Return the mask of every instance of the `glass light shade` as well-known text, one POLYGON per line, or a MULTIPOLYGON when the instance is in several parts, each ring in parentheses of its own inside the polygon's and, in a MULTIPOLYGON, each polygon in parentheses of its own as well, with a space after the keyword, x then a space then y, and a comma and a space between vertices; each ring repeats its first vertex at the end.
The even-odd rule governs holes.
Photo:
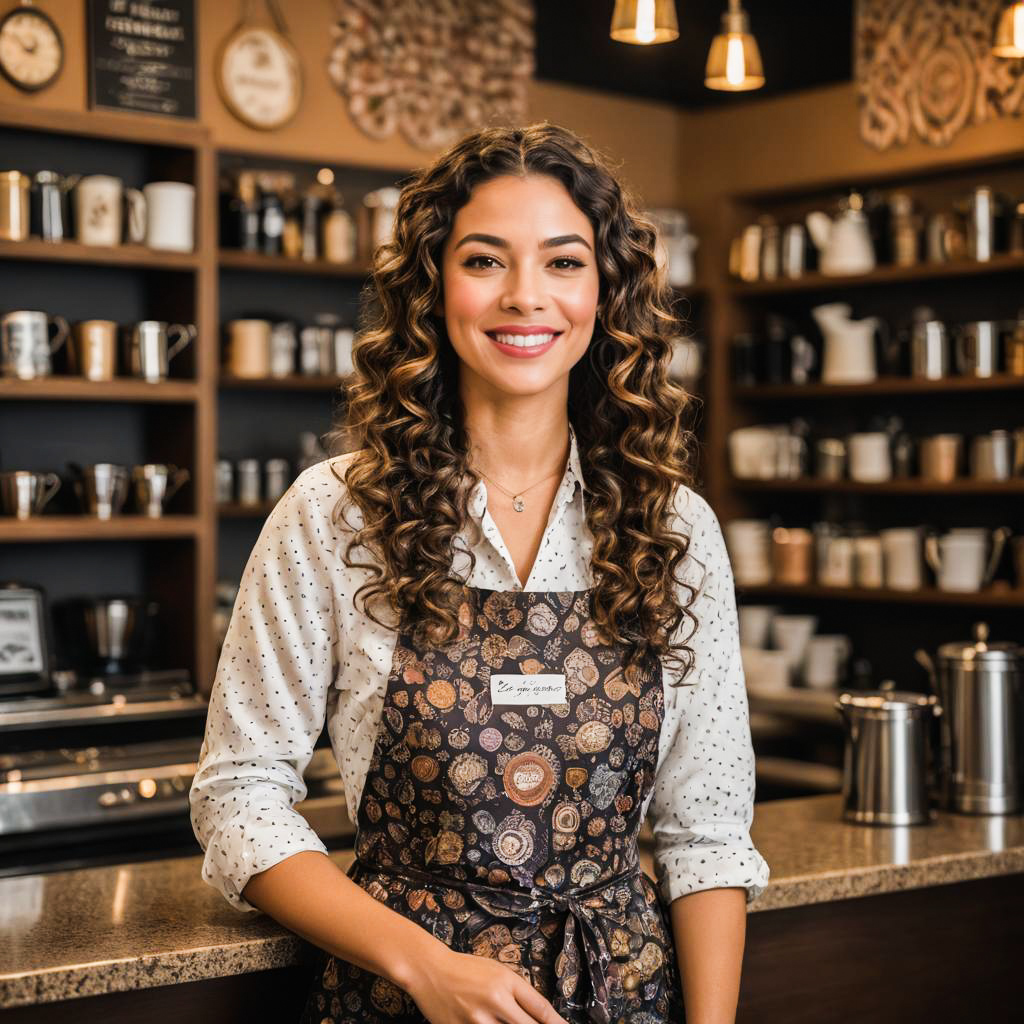
POLYGON ((730 0, 729 9, 723 14, 721 32, 714 37, 709 51, 705 73, 705 84, 708 88, 727 91, 744 91, 760 88, 765 82, 760 52, 755 38, 750 32, 748 17, 741 7, 738 0, 730 0))
POLYGON ((1017 1, 1006 8, 1001 14, 998 24, 992 54, 999 57, 1014 58, 1024 57, 1024 2, 1017 1))
POLYGON ((612 40, 641 45, 668 42, 678 39, 679 33, 674 0, 616 0, 610 33, 612 40))

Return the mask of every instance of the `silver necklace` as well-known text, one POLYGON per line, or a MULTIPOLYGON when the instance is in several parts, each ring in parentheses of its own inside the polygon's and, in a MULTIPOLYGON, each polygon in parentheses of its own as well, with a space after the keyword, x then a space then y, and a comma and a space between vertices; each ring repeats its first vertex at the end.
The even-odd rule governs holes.
POLYGON ((518 512, 523 512, 526 506, 522 496, 525 493, 550 478, 564 472, 564 470, 560 470, 549 474, 534 484, 518 492, 514 492, 510 491, 484 473, 481 469, 477 469, 478 472, 497 487, 504 493, 512 499, 512 505, 514 510, 518 512))

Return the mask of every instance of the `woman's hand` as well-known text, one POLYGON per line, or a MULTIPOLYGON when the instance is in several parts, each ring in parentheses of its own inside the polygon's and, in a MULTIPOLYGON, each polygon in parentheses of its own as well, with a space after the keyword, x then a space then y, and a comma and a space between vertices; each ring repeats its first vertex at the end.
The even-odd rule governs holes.
POLYGON ((456 951, 446 948, 424 963, 407 988, 422 1014, 433 1024, 568 1024, 547 999, 515 971, 497 960, 456 951))

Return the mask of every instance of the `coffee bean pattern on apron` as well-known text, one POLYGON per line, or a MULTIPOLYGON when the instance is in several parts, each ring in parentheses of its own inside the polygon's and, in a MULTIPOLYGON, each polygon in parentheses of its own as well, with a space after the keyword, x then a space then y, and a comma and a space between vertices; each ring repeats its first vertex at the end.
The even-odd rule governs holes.
MULTIPOLYGON (((639 866, 636 839, 642 825, 641 808, 654 782, 664 710, 661 669, 624 671, 621 649, 604 643, 589 614, 592 589, 567 592, 470 590, 472 600, 459 607, 460 636, 448 646, 416 648, 406 633, 396 643, 379 730, 359 806, 354 861, 347 874, 380 902, 412 919, 457 951, 495 958, 532 983, 571 1024, 680 1024, 685 1021, 671 923, 655 886, 639 866), (565 673, 566 704, 491 704, 490 675, 506 673, 565 673)), ((324 952, 302 1018, 304 1024, 421 1024, 425 1019, 410 996, 390 981, 324 952)))

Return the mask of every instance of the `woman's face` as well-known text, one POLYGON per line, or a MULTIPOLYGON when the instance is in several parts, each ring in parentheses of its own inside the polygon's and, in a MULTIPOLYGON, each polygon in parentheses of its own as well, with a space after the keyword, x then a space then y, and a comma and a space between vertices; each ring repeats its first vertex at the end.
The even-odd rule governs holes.
POLYGON ((584 355, 593 335, 599 291, 594 234, 588 217, 576 206, 565 187, 551 176, 532 174, 525 178, 502 176, 476 186, 468 203, 458 211, 442 256, 443 309, 448 335, 460 361, 460 386, 494 398, 535 396, 556 388, 564 397, 571 367, 584 355))

